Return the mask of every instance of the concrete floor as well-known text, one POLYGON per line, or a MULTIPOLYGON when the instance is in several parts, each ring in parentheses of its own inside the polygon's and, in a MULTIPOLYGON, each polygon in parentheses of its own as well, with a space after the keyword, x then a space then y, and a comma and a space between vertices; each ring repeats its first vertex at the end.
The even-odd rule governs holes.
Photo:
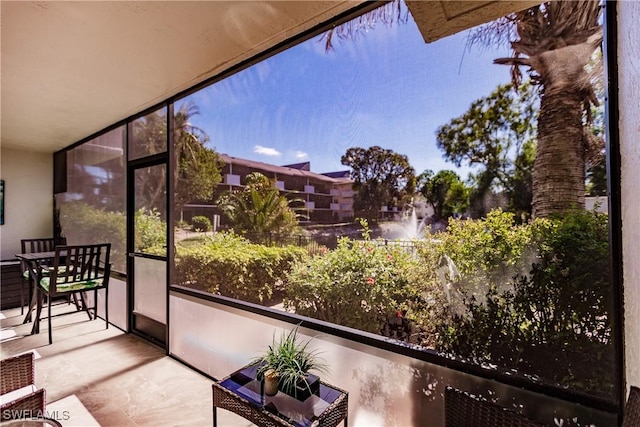
MULTIPOLYGON (((23 318, 18 308, 0 312, 0 354, 2 358, 33 350, 36 355, 36 386, 46 388, 47 414, 65 426, 91 427, 99 426, 212 426, 212 380, 190 369, 172 358, 165 356, 164 351, 135 336, 129 335, 112 326, 105 330, 104 320, 89 321, 85 312, 53 318, 53 345, 48 345, 47 320, 42 321, 40 334, 30 336, 31 324, 21 324, 23 318)), ((253 424, 225 410, 218 410, 218 425, 222 427, 245 427, 253 424)), ((71 307, 64 304, 53 311, 70 311, 71 307)))

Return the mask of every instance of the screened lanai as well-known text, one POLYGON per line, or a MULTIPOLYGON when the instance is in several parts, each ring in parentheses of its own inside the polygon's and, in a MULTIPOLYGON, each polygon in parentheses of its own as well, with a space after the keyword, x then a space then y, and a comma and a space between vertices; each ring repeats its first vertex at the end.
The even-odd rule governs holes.
MULTIPOLYGON (((512 26, 522 10, 552 11, 550 4, 499 2, 395 2, 390 4, 339 2, 246 2, 72 3, 2 2, 2 178, 4 182, 2 239, 3 301, 10 301, 16 285, 8 285, 22 238, 64 237, 69 244, 111 243, 110 319, 113 326, 213 382, 249 363, 282 333, 296 327, 329 365, 321 379, 349 392, 349 425, 362 426, 444 425, 444 390, 447 385, 480 396, 546 425, 619 425, 629 385, 639 384, 638 299, 638 199, 633 117, 637 116, 638 84, 632 61, 638 36, 633 22, 640 12, 636 2, 607 2, 595 8, 589 35, 572 44, 573 50, 550 49, 548 69, 524 60, 517 91, 511 73, 512 42, 526 36, 512 26), (540 166, 542 146, 571 134, 571 126, 579 127, 578 194, 572 202, 556 198, 572 179, 571 156, 540 166), (554 98, 572 120, 549 125, 554 98), (265 214, 255 206, 269 197, 279 202, 265 214), (578 63, 572 81, 556 80, 578 63)), ((17 314, 16 308, 3 302, 3 313, 17 314)), ((22 335, 29 329, 9 322, 22 335)), ((184 424, 200 425, 200 415, 184 424)))

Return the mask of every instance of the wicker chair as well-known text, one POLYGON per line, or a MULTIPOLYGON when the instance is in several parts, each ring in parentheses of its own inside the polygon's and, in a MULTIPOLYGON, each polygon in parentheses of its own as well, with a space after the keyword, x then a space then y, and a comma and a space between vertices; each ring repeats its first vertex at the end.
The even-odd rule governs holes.
POLYGON ((517 413, 479 397, 475 397, 467 393, 451 387, 446 387, 445 392, 445 423, 446 427, 517 427, 543 427, 543 425, 528 419, 517 413))
POLYGON ((631 385, 629 396, 625 408, 623 416, 623 422, 622 427, 636 427, 640 426, 640 388, 631 385))
POLYGON ((46 416, 46 394, 45 389, 41 388, 36 391, 7 403, 2 405, 2 410, 0 413, 3 421, 17 419, 33 418, 34 417, 38 418, 46 416))
POLYGON ((35 383, 35 360, 34 353, 31 352, 20 355, 3 359, 0 363, 0 391, 2 404, 0 406, 0 412, 2 420, 23 418, 22 414, 28 411, 29 416, 36 414, 43 414, 45 410, 45 389, 36 390, 35 383))

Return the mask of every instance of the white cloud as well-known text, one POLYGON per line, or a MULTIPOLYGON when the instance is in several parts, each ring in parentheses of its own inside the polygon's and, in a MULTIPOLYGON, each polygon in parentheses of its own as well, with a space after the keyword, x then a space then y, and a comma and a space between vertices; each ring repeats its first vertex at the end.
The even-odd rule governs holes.
POLYGON ((269 156, 281 156, 281 153, 275 149, 274 148, 266 147, 260 145, 256 145, 253 151, 258 154, 269 156))
POLYGON ((294 153, 296 159, 303 160, 308 158, 308 154, 306 152, 300 151, 296 151, 295 154, 294 153))

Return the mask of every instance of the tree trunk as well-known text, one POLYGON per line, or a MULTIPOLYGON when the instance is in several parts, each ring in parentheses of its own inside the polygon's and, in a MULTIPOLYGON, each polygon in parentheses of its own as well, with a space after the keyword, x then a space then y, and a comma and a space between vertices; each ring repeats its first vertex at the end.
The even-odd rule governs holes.
POLYGON ((585 167, 583 141, 582 100, 579 91, 571 90, 556 90, 551 93, 544 92, 541 98, 540 115, 538 123, 538 142, 533 174, 533 217, 546 217, 578 208, 584 208, 585 202, 585 167))

